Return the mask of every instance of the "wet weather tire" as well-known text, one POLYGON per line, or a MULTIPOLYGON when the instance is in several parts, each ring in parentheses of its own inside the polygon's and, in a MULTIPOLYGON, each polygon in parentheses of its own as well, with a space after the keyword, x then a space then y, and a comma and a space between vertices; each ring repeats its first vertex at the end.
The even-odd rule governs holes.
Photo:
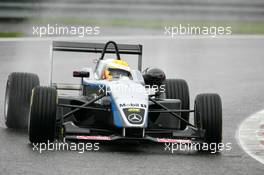
POLYGON ((55 88, 47 87, 41 87, 39 86, 33 89, 32 96, 29 124, 29 139, 31 143, 37 143, 46 142, 48 141, 53 142, 55 138, 56 126, 56 122, 57 100, 57 92, 55 88))
MULTIPOLYGON (((166 98, 169 99, 180 99, 182 104, 181 105, 182 107, 180 108, 187 110, 189 110, 190 106, 189 97, 189 90, 188 85, 186 81, 182 79, 167 79, 164 84, 165 84, 165 90, 166 98)), ((181 117, 186 120, 189 121, 189 113, 181 113, 181 117)), ((180 123, 180 127, 181 129, 185 129, 187 125, 185 123, 181 121, 180 123)))
POLYGON ((198 94, 195 100, 195 117, 194 115, 196 125, 201 128, 205 130, 205 142, 209 144, 214 143, 214 144, 218 144, 222 142, 222 105, 220 96, 217 94, 198 94))
POLYGON ((29 110, 31 93, 33 88, 39 85, 39 79, 37 75, 30 73, 25 73, 13 72, 8 76, 8 80, 7 80, 5 97, 4 110, 4 114, 6 126, 9 128, 20 129, 26 129, 28 126, 28 122, 29 110))

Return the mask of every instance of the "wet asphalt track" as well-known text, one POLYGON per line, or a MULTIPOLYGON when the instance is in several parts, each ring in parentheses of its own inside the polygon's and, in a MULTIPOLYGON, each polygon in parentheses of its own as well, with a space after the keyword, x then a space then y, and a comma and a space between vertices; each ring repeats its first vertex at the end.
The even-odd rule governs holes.
MULTIPOLYGON (((232 150, 216 155, 201 154, 194 152, 177 152, 173 154, 164 151, 164 145, 129 145, 125 144, 109 145, 101 145, 99 152, 86 152, 82 154, 73 151, 47 152, 40 154, 32 150, 28 143, 27 134, 12 130, 6 129, 3 117, 3 108, 5 85, 8 74, 13 71, 26 71, 38 73, 42 84, 48 84, 49 50, 47 41, 7 42, 0 42, 0 140, 0 174, 123 174, 239 174, 263 174, 264 166, 247 155, 239 146, 235 137, 237 129, 241 121, 251 114, 262 109, 264 105, 264 54, 263 49, 264 39, 239 38, 205 39, 142 39, 122 40, 122 43, 139 43, 144 44, 143 67, 154 66, 164 69, 168 77, 185 78, 189 83, 192 102, 196 94, 203 92, 217 92, 222 96, 223 106, 223 141, 232 143, 232 150)), ((59 66, 61 71, 70 67, 59 66)), ((62 56, 70 57, 64 53, 62 56)), ((59 80, 62 76, 58 76, 59 80)))

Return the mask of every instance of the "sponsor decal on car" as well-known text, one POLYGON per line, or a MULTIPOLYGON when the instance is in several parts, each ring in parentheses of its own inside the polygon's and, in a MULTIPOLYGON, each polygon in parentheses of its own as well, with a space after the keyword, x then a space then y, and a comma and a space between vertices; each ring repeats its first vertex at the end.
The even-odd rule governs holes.
POLYGON ((145 113, 145 109, 141 108, 123 108, 123 111, 128 121, 132 124, 139 124, 143 123, 145 113))
POLYGON ((106 141, 111 140, 111 137, 105 136, 104 136, 76 136, 77 139, 84 140, 108 140, 106 141))
POLYGON ((146 104, 132 103, 123 103, 118 105, 122 108, 132 108, 139 107, 137 108, 141 107, 139 108, 145 108, 148 106, 146 104))
POLYGON ((139 113, 141 109, 139 108, 130 108, 129 107, 128 112, 132 112, 139 113))
POLYGON ((140 115, 136 113, 133 113, 131 114, 127 117, 130 122, 133 123, 141 123, 143 119, 144 118, 140 115))
POLYGON ((185 144, 192 143, 192 141, 190 140, 180 139, 176 139, 162 138, 157 138, 157 142, 166 143, 178 143, 185 144))

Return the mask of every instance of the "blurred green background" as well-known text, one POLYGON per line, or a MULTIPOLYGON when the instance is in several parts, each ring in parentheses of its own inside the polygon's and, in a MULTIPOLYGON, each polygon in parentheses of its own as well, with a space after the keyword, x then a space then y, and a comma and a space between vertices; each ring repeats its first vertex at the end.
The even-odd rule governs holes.
POLYGON ((99 26, 101 29, 100 35, 164 35, 164 26, 176 26, 180 24, 184 25, 199 26, 221 26, 225 27, 232 26, 232 34, 264 34, 264 1, 262 0, 196 0, 106 0, 18 0, 0 0, 0 37, 32 37, 32 27, 35 26, 51 24, 66 25, 82 25, 99 26))

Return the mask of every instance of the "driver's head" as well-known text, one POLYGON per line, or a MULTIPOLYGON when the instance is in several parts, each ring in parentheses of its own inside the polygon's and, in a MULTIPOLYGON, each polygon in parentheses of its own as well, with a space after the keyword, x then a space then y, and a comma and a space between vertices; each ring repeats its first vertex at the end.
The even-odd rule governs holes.
POLYGON ((123 77, 129 77, 129 79, 131 75, 130 70, 130 68, 127 62, 126 62, 122 60, 113 60, 112 62, 108 63, 105 67, 103 74, 103 79, 110 80, 117 79, 123 77))

